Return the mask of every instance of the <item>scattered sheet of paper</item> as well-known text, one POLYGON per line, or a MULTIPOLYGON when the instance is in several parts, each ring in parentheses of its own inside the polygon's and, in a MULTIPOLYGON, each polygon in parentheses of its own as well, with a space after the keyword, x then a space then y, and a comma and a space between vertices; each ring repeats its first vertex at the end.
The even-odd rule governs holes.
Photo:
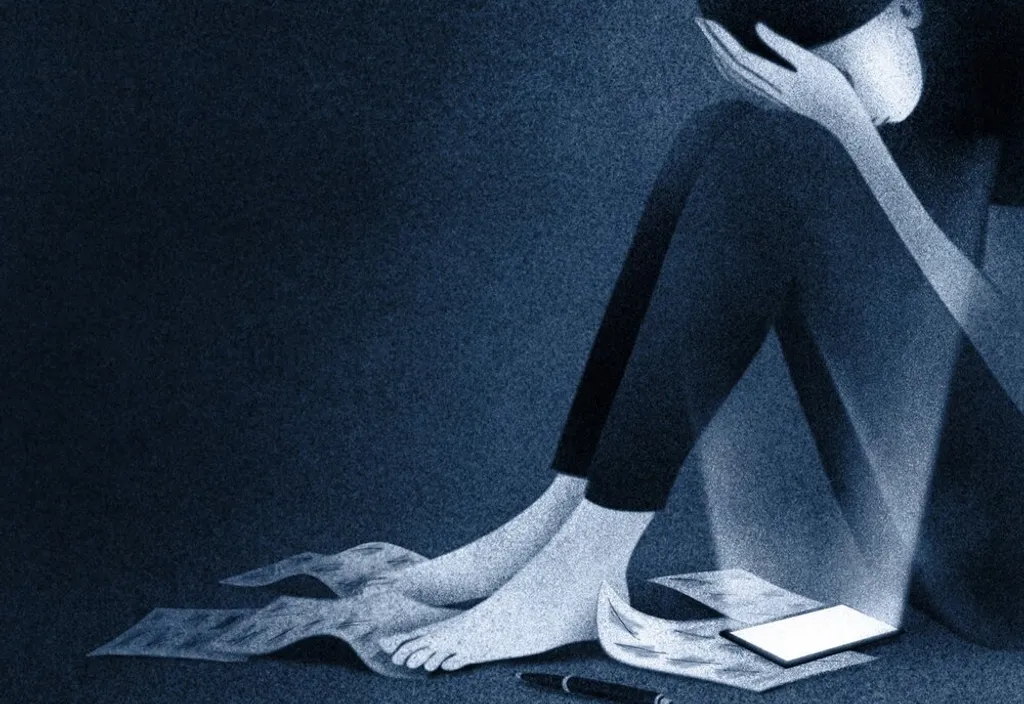
POLYGON ((823 606, 821 603, 779 587, 743 569, 728 569, 716 571, 701 572, 662 577, 649 580, 684 594, 726 616, 749 625, 778 619, 823 606))
POLYGON ((114 655, 147 655, 157 657, 173 657, 228 662, 245 660, 247 656, 218 650, 211 644, 233 625, 255 611, 246 609, 230 610, 163 609, 154 610, 136 624, 112 641, 91 652, 89 656, 114 655))
MULTIPOLYGON (((261 609, 156 609, 115 639, 89 654, 94 656, 105 655, 169 657, 231 662, 271 653, 310 637, 325 636, 344 640, 373 672, 396 678, 427 677, 427 672, 394 665, 378 645, 379 638, 435 623, 460 613, 458 609, 430 607, 389 588, 387 574, 427 559, 411 551, 386 543, 367 543, 336 554, 303 553, 222 581, 237 587, 263 587, 300 574, 319 579, 337 596, 331 599, 280 597, 261 609)), ((820 603, 785 590, 740 569, 660 577, 652 581, 680 592, 723 614, 723 618, 679 622, 660 619, 636 611, 605 584, 598 603, 598 628, 601 645, 610 657, 634 666, 716 682, 760 692, 804 678, 872 660, 870 656, 850 651, 791 668, 783 668, 719 636, 721 630, 772 620, 818 607, 820 603)))
POLYGON ((671 587, 726 615, 717 619, 671 621, 650 616, 634 609, 605 584, 602 588, 598 608, 599 639, 603 649, 612 658, 632 666, 710 681, 759 692, 813 676, 873 660, 871 656, 849 651, 790 668, 784 668, 720 636, 720 631, 797 613, 821 604, 782 589, 741 570, 727 570, 659 578, 651 581, 671 587), (758 593, 771 593, 768 606, 761 607, 753 601, 758 593))
POLYGON ((428 559, 416 553, 392 544, 378 542, 363 544, 336 554, 330 555, 308 552, 289 557, 276 563, 222 580, 222 584, 240 587, 264 587, 291 577, 303 575, 313 577, 321 581, 339 597, 351 596, 358 593, 367 582, 385 573, 422 562, 428 559))
POLYGON ((156 609, 116 639, 89 654, 167 657, 230 661, 271 653, 310 637, 327 636, 346 641, 369 668, 381 675, 401 678, 426 677, 427 672, 394 665, 377 644, 380 638, 434 623, 455 616, 460 610, 427 606, 373 581, 391 570, 425 560, 422 556, 394 545, 374 542, 328 556, 307 552, 223 581, 234 586, 266 586, 296 575, 315 576, 339 596, 335 599, 279 598, 262 609, 218 610, 156 609))
POLYGON ((394 665, 377 644, 379 638, 437 622, 458 614, 458 610, 429 607, 392 591, 382 590, 368 590, 357 596, 335 599, 315 599, 283 597, 235 622, 221 633, 211 645, 215 650, 249 656, 270 653, 310 637, 328 636, 346 641, 369 667, 380 674, 396 677, 408 677, 425 674, 394 665))

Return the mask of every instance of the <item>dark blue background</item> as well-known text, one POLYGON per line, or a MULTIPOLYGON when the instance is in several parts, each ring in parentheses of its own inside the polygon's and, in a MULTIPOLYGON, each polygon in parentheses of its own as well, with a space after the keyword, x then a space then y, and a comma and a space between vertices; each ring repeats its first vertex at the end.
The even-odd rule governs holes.
MULTIPOLYGON (((551 478, 546 470, 579 373, 650 184, 676 131, 695 109, 727 95, 699 43, 690 2, 438 2, 24 2, 0 1, 0 156, 4 157, 0 193, 0 400, 4 579, 0 591, 0 639, 11 701, 530 701, 541 698, 508 682, 515 665, 501 664, 413 685, 374 678, 340 648, 319 654, 311 666, 293 658, 234 665, 83 657, 156 606, 261 604, 268 595, 238 595, 215 583, 221 577, 303 550, 333 552, 368 540, 388 540, 431 556, 470 540, 530 503, 551 478)), ((684 471, 671 504, 637 550, 633 578, 736 564, 823 599, 850 560, 850 541, 830 502, 775 344, 771 341, 718 420, 735 435, 736 476, 703 477, 696 460, 684 471)), ((887 648, 877 664, 759 697, 619 666, 589 647, 552 657, 549 668, 587 672, 717 701, 936 701, 1014 682, 1024 660, 961 643, 915 614, 909 635, 887 648)), ((991 268, 1006 281, 1019 280, 1018 219, 996 212, 991 268)))

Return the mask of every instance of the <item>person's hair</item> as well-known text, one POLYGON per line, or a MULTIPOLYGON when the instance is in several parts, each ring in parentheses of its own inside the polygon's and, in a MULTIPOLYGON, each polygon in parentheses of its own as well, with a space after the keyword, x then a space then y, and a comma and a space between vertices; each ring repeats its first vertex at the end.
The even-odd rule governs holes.
POLYGON ((780 58, 763 43, 755 32, 755 24, 762 21, 775 31, 806 48, 812 48, 839 38, 865 24, 882 12, 893 0, 697 0, 702 17, 720 23, 751 51, 780 63, 780 58))

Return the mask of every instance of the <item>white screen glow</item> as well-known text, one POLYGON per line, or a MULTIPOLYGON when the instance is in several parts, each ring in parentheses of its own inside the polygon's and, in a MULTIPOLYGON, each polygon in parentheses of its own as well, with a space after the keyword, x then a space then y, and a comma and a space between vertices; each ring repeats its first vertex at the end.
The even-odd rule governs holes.
POLYGON ((769 654, 782 663, 789 664, 800 662, 826 652, 847 648, 859 643, 895 634, 898 629, 847 606, 839 605, 763 624, 735 630, 730 633, 733 637, 769 654))

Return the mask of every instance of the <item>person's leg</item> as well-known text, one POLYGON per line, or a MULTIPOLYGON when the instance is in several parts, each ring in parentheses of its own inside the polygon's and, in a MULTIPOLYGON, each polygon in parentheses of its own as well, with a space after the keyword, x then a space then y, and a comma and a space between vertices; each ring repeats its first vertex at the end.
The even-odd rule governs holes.
POLYGON ((471 664, 536 654, 570 643, 596 639, 597 598, 602 582, 608 582, 618 593, 627 596, 626 571, 633 550, 655 513, 607 509, 584 499, 547 544, 518 572, 489 598, 471 610, 428 628, 383 639, 379 643, 395 662, 413 668, 454 670, 471 664))
MULTIPOLYGON (((601 435, 636 341, 679 218, 696 175, 695 161, 723 129, 734 122, 736 106, 716 106, 697 116, 677 138, 655 182, 593 344, 551 464, 559 474, 553 485, 535 504, 503 526, 464 547, 395 575, 388 580, 408 595, 431 604, 442 605, 486 597, 523 567, 547 542, 581 500, 601 435)), ((656 503, 668 489, 659 487, 630 487, 629 492, 656 503)), ((621 506, 613 503, 622 488, 612 488, 596 501, 599 505, 645 511, 651 506, 621 506)))
POLYGON ((786 237, 799 230, 802 211, 791 204, 786 183, 770 166, 783 162, 771 139, 761 144, 761 120, 749 120, 714 145, 705 158, 677 226, 659 267, 657 286, 640 312, 641 325, 616 339, 628 340, 628 363, 596 378, 609 382, 613 402, 592 418, 601 431, 572 436, 585 441, 572 443, 572 458, 586 458, 587 489, 584 500, 546 545, 517 574, 476 607, 445 622, 380 641, 395 663, 415 668, 454 670, 469 664, 530 655, 572 642, 594 638, 598 590, 603 580, 624 593, 626 569, 633 550, 656 511, 664 507, 680 467, 702 431, 762 345, 776 311, 791 284, 796 258, 786 237))
POLYGON ((373 582, 384 583, 409 596, 430 605, 448 605, 487 597, 525 566, 548 542, 582 500, 586 485, 584 478, 558 473, 552 484, 534 503, 497 529, 462 547, 433 559, 378 578, 373 582))

